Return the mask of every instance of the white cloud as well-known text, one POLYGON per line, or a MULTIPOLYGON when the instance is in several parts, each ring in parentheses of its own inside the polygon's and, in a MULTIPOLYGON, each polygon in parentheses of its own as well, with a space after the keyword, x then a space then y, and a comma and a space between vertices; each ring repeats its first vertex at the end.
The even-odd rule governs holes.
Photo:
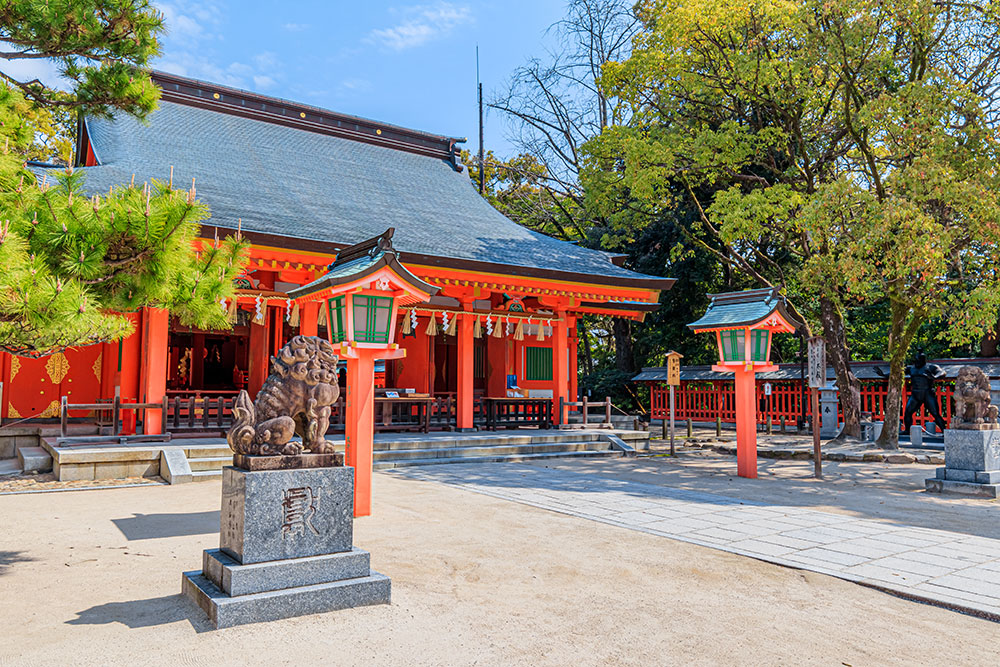
POLYGON ((255 90, 264 90, 275 85, 276 81, 272 78, 266 75, 254 75, 252 78, 255 90))
POLYGON ((269 51, 263 51, 252 56, 239 56, 241 60, 231 60, 219 57, 215 48, 224 41, 220 28, 227 18, 220 4, 214 0, 156 0, 156 6, 164 15, 167 32, 162 41, 163 55, 154 65, 164 71, 237 88, 263 90, 273 87, 281 77, 281 64, 275 54, 269 51))
POLYGON ((304 31, 309 28, 308 24, 291 23, 287 23, 283 26, 286 31, 293 32, 300 32, 304 31))
POLYGON ((449 33, 457 26, 472 23, 474 19, 470 8, 446 2, 440 2, 434 5, 416 5, 396 10, 401 19, 395 26, 373 30, 369 33, 368 41, 377 44, 394 51, 399 51, 420 46, 449 33))

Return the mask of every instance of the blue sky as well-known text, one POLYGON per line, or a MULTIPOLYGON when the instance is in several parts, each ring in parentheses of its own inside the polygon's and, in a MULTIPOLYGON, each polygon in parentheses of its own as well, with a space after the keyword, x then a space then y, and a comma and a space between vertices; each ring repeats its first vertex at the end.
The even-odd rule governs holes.
MULTIPOLYGON (((477 145, 475 47, 479 44, 481 76, 485 95, 502 86, 513 70, 530 58, 545 56, 545 29, 563 16, 564 4, 561 0, 506 0, 502 2, 363 2, 296 0, 285 2, 241 2, 237 0, 171 0, 155 2, 165 15, 169 32, 162 42, 163 54, 155 66, 164 70, 417 129, 470 139, 465 146, 474 151, 477 145)), ((506 158, 513 150, 504 137, 504 121, 497 113, 487 114, 486 147, 506 158)))

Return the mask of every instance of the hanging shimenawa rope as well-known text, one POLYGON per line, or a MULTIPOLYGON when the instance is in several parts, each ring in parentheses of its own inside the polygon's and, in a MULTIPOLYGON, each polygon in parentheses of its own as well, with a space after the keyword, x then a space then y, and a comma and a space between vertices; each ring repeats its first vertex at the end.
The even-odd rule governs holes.
POLYGON ((428 325, 425 332, 429 336, 436 336, 438 332, 437 319, 432 315, 429 319, 428 325))
POLYGON ((477 316, 474 321, 473 330, 473 336, 478 339, 482 338, 482 328, 481 319, 477 316))
POLYGON ((543 322, 539 321, 537 328, 536 341, 544 341, 545 337, 545 326, 543 322))
POLYGON ((290 325, 293 327, 300 327, 300 307, 298 303, 294 303, 292 309, 289 320, 290 325))
POLYGON ((519 320, 516 326, 514 334, 514 340, 520 341, 524 341, 524 320, 519 320))
POLYGON ((317 322, 317 326, 321 326, 328 327, 328 317, 327 308, 323 307, 322 302, 319 310, 319 314, 317 322))
POLYGON ((503 334, 502 324, 499 317, 497 317, 496 325, 493 327, 492 336, 495 338, 501 338, 503 334))
POLYGON ((409 310, 404 312, 401 319, 402 319, 401 334, 404 335, 408 335, 412 333, 412 323, 410 319, 410 314, 413 310, 409 310))
POLYGON ((447 335, 451 336, 455 336, 457 333, 457 328, 458 316, 456 313, 452 318, 448 327, 446 331, 447 335))
POLYGON ((230 300, 227 307, 228 319, 230 323, 235 324, 238 319, 238 304, 236 298, 230 300))

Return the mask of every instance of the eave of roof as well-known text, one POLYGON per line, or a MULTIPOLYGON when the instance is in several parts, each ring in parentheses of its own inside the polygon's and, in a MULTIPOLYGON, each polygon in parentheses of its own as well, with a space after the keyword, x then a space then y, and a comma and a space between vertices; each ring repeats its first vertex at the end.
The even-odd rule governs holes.
POLYGON ((754 325, 765 320, 777 311, 794 330, 803 325, 799 320, 788 313, 784 296, 775 288, 765 288, 763 289, 715 294, 709 294, 711 301, 704 315, 698 320, 686 326, 696 331, 709 329, 734 328, 754 325))

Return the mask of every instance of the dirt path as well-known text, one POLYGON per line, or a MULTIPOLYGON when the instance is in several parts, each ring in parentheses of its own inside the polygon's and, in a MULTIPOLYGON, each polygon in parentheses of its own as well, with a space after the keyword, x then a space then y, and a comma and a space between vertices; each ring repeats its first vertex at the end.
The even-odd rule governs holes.
POLYGON ((4 628, 0 665, 224 665, 366 664, 375 665, 819 664, 987 664, 995 662, 999 624, 907 601, 837 580, 433 484, 375 475, 375 516, 356 522, 355 544, 372 552, 373 567, 393 578, 393 604, 212 632, 197 610, 178 595, 182 570, 200 568, 200 549, 217 546, 219 484, 210 483, 0 497, 0 627, 4 628))

